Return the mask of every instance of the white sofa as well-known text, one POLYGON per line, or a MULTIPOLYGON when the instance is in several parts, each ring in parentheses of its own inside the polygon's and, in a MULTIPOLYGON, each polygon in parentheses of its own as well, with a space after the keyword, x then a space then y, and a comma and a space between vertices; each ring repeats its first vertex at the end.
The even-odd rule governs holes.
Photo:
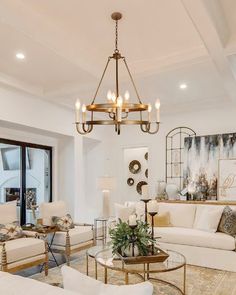
POLYGON ((131 285, 119 286, 106 284, 106 285, 101 282, 86 276, 76 270, 66 266, 62 266, 62 273, 64 289, 57 287, 28 278, 20 277, 22 276, 12 275, 8 273, 0 272, 0 294, 7 295, 26 295, 24 294, 45 295, 116 295, 125 294, 148 295, 153 295, 153 285, 149 282, 145 282, 137 284, 131 285))
MULTIPOLYGON (((188 264, 236 272, 236 253, 235 249, 236 245, 236 241, 234 237, 220 232, 210 232, 202 230, 196 228, 196 224, 201 213, 206 208, 212 209, 217 208, 224 208, 224 205, 213 204, 171 203, 160 202, 158 205, 159 210, 158 211, 159 214, 166 212, 170 212, 170 221, 172 225, 171 227, 156 227, 154 231, 156 237, 161 237, 158 240, 158 244, 163 248, 180 252, 185 256, 188 264)), ((134 206, 134 203, 126 202, 126 206, 134 206)), ((236 206, 229 206, 233 209, 236 209, 236 206)), ((138 213, 140 214, 140 204, 138 213)))

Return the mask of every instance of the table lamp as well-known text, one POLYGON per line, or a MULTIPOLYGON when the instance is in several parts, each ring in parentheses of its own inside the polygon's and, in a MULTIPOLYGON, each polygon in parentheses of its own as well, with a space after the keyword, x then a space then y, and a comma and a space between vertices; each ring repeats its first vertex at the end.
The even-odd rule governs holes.
POLYGON ((110 217, 110 192, 115 186, 115 181, 114 177, 104 176, 103 177, 99 177, 97 180, 97 188, 102 191, 103 195, 103 216, 101 217, 110 217))

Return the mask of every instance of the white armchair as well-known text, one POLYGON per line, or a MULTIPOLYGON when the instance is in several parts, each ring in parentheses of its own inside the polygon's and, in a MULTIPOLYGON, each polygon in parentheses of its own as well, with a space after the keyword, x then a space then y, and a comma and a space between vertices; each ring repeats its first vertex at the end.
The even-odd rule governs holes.
MULTIPOLYGON (((51 248, 53 252, 57 252, 65 255, 66 257, 67 265, 71 264, 70 263, 70 255, 77 252, 90 247, 94 245, 94 238, 93 225, 87 224, 75 224, 74 228, 63 231, 56 231, 51 248)), ((65 202, 61 201, 57 201, 49 203, 42 203, 40 206, 40 216, 42 219, 43 225, 47 225, 49 226, 53 225, 52 220, 52 216, 63 217, 68 213, 67 208, 65 202)))
MULTIPOLYGON (((0 269, 5 272, 15 272, 27 268, 41 264, 44 264, 45 268, 45 275, 49 274, 48 273, 48 257, 47 246, 44 240, 40 239, 35 235, 34 237, 28 235, 23 230, 23 236, 19 238, 13 239, 8 240, 0 242, 0 255, 1 259, 0 264, 0 269)), ((17 221, 17 211, 16 202, 8 202, 0 205, 0 224, 5 225, 17 221)))

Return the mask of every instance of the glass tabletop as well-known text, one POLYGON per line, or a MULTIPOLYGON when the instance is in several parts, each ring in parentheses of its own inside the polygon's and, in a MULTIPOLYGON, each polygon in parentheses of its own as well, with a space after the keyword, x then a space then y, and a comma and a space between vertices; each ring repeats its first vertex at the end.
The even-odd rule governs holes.
POLYGON ((87 255, 93 258, 95 258, 96 255, 103 250, 107 249, 108 248, 110 247, 106 245, 100 245, 98 246, 94 246, 90 248, 86 251, 87 255))
POLYGON ((101 265, 105 267, 110 269, 123 271, 131 273, 152 273, 165 272, 177 269, 183 267, 186 263, 185 257, 181 254, 177 252, 170 250, 163 250, 170 256, 163 262, 159 262, 151 263, 147 264, 142 262, 137 264, 127 264, 118 256, 113 254, 111 247, 107 247, 98 252, 95 256, 96 261, 101 265))

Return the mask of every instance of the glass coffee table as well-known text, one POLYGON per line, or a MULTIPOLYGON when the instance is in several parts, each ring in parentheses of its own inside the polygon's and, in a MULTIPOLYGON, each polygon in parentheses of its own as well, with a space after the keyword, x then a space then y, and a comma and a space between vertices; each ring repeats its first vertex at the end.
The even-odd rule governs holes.
POLYGON ((101 265, 104 269, 104 283, 107 284, 108 278, 108 271, 109 269, 121 272, 123 272, 125 276, 125 284, 129 284, 129 274, 133 274, 139 276, 143 281, 147 280, 151 280, 156 281, 162 284, 165 284, 172 288, 176 290, 181 294, 185 294, 186 290, 186 261, 185 257, 181 254, 177 252, 170 250, 165 250, 170 256, 163 262, 152 263, 148 263, 126 264, 120 257, 112 255, 112 250, 110 247, 106 247, 95 254, 95 262, 101 265), (169 272, 174 271, 183 268, 183 281, 181 284, 182 286, 180 287, 173 283, 159 278, 158 279, 157 274, 169 272))

